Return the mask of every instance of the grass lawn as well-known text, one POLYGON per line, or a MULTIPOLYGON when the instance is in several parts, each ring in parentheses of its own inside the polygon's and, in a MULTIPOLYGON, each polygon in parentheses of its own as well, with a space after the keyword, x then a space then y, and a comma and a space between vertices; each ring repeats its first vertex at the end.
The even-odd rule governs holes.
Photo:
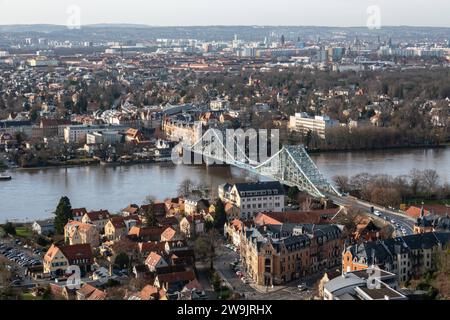
POLYGON ((29 228, 25 226, 20 226, 22 227, 16 227, 16 234, 18 237, 27 238, 27 239, 32 237, 32 232, 29 228))
POLYGON ((229 299, 231 295, 231 290, 227 287, 223 287, 219 290, 215 292, 218 294, 218 299, 223 300, 229 299))
POLYGON ((21 299, 24 300, 42 300, 42 297, 40 296, 34 297, 36 296, 34 296, 30 293, 24 293, 21 295, 21 299))

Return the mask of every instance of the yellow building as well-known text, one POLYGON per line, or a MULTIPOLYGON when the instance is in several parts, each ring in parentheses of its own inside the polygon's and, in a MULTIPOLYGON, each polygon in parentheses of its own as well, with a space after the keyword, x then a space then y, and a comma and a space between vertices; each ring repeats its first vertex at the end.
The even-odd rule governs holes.
POLYGON ((71 245, 78 244, 89 244, 93 247, 99 246, 100 235, 98 229, 95 225, 91 224, 83 223, 84 222, 74 221, 70 220, 64 227, 64 238, 66 242, 71 245))

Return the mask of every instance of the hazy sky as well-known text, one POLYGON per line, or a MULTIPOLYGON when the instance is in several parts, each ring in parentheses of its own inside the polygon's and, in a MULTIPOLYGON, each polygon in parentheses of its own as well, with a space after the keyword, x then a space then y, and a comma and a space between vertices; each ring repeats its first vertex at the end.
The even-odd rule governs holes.
POLYGON ((132 23, 152 25, 302 25, 339 26, 365 26, 368 18, 367 8, 372 5, 378 5, 381 11, 381 25, 450 26, 450 0, 444 0, 119 0, 0 0, 0 24, 33 24, 37 23, 66 24, 69 18, 67 11, 73 4, 80 8, 81 24, 106 23, 132 23))

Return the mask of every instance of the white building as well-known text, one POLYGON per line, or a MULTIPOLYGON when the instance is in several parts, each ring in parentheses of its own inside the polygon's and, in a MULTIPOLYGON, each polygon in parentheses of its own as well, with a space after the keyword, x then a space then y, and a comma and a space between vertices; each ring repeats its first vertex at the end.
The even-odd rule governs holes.
POLYGON ((210 108, 213 112, 214 111, 228 110, 230 105, 229 101, 222 99, 218 99, 210 102, 210 108))
POLYGON ((396 290, 397 286, 397 275, 393 273, 387 272, 376 267, 371 267, 370 269, 345 273, 325 283, 323 292, 324 294, 324 300, 407 300, 406 296, 396 290))
POLYGON ((112 145, 117 143, 121 143, 123 135, 118 132, 120 131, 114 130, 102 130, 100 131, 96 131, 91 133, 87 133, 86 138, 86 143, 89 144, 105 144, 112 145))
POLYGON ((239 183, 234 185, 226 184, 219 186, 219 196, 223 202, 229 202, 240 209, 240 214, 242 219, 250 219, 259 212, 280 212, 284 211, 285 196, 283 186, 278 182, 258 182, 256 183, 239 183))
POLYGON ((330 119, 328 116, 319 116, 311 117, 304 113, 296 113, 295 116, 290 117, 289 129, 293 131, 301 132, 301 133, 305 134, 309 132, 315 133, 324 140, 325 137, 326 129, 340 125, 338 121, 330 119))
POLYGON ((88 133, 93 133, 99 131, 103 131, 112 130, 113 132, 124 131, 129 128, 125 126, 115 125, 71 125, 64 128, 64 139, 66 143, 86 143, 88 133))

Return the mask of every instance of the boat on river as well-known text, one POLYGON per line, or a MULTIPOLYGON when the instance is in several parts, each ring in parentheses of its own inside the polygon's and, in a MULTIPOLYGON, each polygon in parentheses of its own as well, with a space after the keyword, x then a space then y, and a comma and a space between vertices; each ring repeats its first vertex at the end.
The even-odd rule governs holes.
POLYGON ((12 179, 13 178, 9 175, 0 174, 0 181, 8 181, 12 179))

